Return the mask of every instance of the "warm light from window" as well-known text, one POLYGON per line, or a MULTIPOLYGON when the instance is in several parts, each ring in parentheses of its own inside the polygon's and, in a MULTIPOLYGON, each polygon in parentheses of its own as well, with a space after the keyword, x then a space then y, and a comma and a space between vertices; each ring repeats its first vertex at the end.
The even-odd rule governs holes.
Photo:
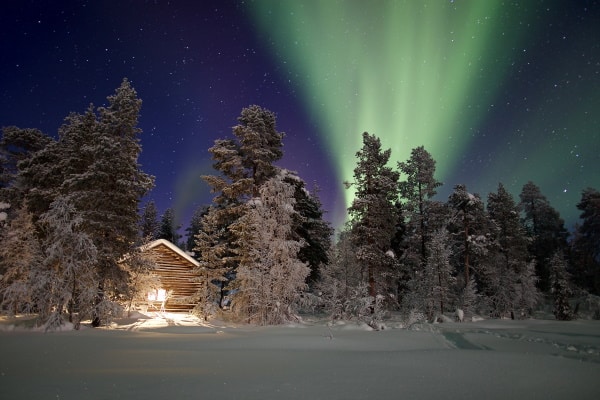
POLYGON ((148 301, 165 301, 166 297, 166 290, 161 288, 161 289, 156 290, 148 292, 147 297, 148 301))

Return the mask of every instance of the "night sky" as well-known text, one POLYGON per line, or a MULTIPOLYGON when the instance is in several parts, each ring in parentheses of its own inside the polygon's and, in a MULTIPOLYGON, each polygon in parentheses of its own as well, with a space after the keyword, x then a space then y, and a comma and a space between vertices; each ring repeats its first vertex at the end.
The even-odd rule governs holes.
POLYGON ((84 112, 90 103, 101 106, 127 76, 143 101, 141 120, 143 152, 140 161, 145 172, 156 176, 156 188, 146 197, 156 202, 160 213, 172 206, 184 227, 196 206, 209 203, 212 196, 199 175, 213 173, 209 150, 216 138, 229 138, 242 108, 256 103, 276 113, 279 130, 285 132, 283 158, 278 165, 298 172, 311 188, 316 181, 328 219, 339 228, 353 194, 343 188, 343 181, 351 180, 363 130, 380 137, 384 148, 392 148, 393 165, 408 158, 412 149, 423 144, 437 162, 437 178, 445 183, 437 197, 445 202, 454 185, 461 183, 484 198, 502 182, 517 197, 526 181, 535 182, 571 228, 580 215, 576 207, 584 187, 600 188, 600 4, 596 1, 471 1, 465 0, 409 1, 339 1, 335 0, 251 1, 42 1, 8 0, 0 4, 0 125, 37 128, 53 136, 69 112, 84 112))

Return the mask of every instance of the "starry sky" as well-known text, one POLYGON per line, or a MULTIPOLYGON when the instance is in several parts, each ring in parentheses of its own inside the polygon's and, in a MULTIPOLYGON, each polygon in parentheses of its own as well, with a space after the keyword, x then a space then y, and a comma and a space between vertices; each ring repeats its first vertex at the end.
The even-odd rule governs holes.
POLYGON ((468 189, 485 197, 501 183, 517 197, 526 181, 533 181, 571 227, 580 217, 576 205, 585 187, 600 188, 600 2, 580 0, 526 1, 427 0, 367 1, 354 0, 234 1, 129 0, 67 1, 7 0, 0 7, 0 125, 38 128, 54 137, 68 112, 84 112, 90 103, 100 107, 127 76, 143 101, 141 120, 142 169, 156 177, 156 186, 146 198, 156 201, 160 213, 172 206, 184 228, 193 209, 209 202, 213 196, 199 175, 213 173, 209 150, 216 138, 229 138, 242 108, 256 103, 276 113, 279 131, 285 132, 283 159, 276 164, 298 172, 310 188, 316 183, 328 219, 338 228, 344 220, 352 195, 342 184, 352 178, 363 130, 380 137, 384 148, 391 148, 393 164, 408 159, 411 149, 423 145, 437 162, 436 178, 444 183, 437 197, 445 202, 455 184, 466 184, 468 189))

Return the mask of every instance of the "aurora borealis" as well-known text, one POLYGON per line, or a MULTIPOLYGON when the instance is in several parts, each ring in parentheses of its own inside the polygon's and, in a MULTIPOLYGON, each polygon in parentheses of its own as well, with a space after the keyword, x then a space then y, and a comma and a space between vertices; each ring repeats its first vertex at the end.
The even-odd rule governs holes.
MULTIPOLYGON (((598 25, 593 29, 591 20, 578 32, 564 31, 562 18, 584 19, 578 15, 562 15, 563 10, 554 3, 506 3, 487 1, 381 1, 370 7, 359 1, 271 2, 255 2, 254 15, 260 25, 274 40, 272 51, 278 61, 289 59, 290 73, 301 77, 299 85, 306 107, 319 119, 325 145, 332 150, 337 175, 343 180, 351 180, 355 161, 353 155, 361 146, 359 132, 368 131, 380 137, 384 146, 391 148, 394 161, 407 160, 411 149, 423 145, 436 158, 438 178, 447 183, 446 192, 456 183, 466 183, 471 190, 489 192, 501 181, 517 194, 524 183, 531 180, 541 186, 551 201, 574 206, 580 194, 578 189, 600 183, 594 168, 600 160, 598 153, 600 136, 597 112, 600 105, 598 92, 599 52, 597 43, 584 54, 590 36, 598 38, 598 25)), ((349 191, 346 200, 348 206, 352 197, 349 191)))
POLYGON ((144 171, 156 176, 156 187, 150 195, 161 211, 174 206, 183 225, 194 207, 210 202, 212 196, 198 175, 211 172, 209 148, 215 139, 228 137, 242 108, 256 103, 277 113, 279 129, 286 133, 282 166, 296 171, 310 186, 316 181, 329 219, 339 228, 352 195, 341 182, 351 179, 363 130, 380 137, 385 148, 391 148, 394 162, 407 160, 412 148, 423 145, 437 161, 437 178, 445 183, 438 196, 443 202, 457 183, 485 198, 501 181, 516 197, 527 180, 535 182, 571 228, 580 214, 575 207, 584 187, 600 188, 600 40, 600 6, 597 1, 513 1, 437 0, 409 1, 309 0, 201 1, 164 1, 27 2, 7 1, 0 16, 0 33, 3 41, 0 107, 2 126, 36 127, 53 135, 70 111, 82 112, 91 102, 100 106, 125 76, 130 79, 144 102, 141 121, 144 171))

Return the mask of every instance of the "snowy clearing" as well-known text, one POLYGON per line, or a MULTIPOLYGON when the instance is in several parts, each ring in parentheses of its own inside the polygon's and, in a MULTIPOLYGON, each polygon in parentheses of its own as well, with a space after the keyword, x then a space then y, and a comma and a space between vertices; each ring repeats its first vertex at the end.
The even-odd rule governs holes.
POLYGON ((0 320, 0 399, 198 399, 211 398, 232 399, 369 399, 373 398, 516 399, 600 399, 600 321, 490 320, 467 323, 448 323, 419 326, 412 330, 392 329, 376 332, 355 324, 337 324, 331 328, 321 320, 307 320, 304 324, 274 327, 239 326, 217 322, 205 324, 187 314, 140 315, 121 320, 109 328, 43 333, 21 328, 25 323, 7 319, 0 320))

